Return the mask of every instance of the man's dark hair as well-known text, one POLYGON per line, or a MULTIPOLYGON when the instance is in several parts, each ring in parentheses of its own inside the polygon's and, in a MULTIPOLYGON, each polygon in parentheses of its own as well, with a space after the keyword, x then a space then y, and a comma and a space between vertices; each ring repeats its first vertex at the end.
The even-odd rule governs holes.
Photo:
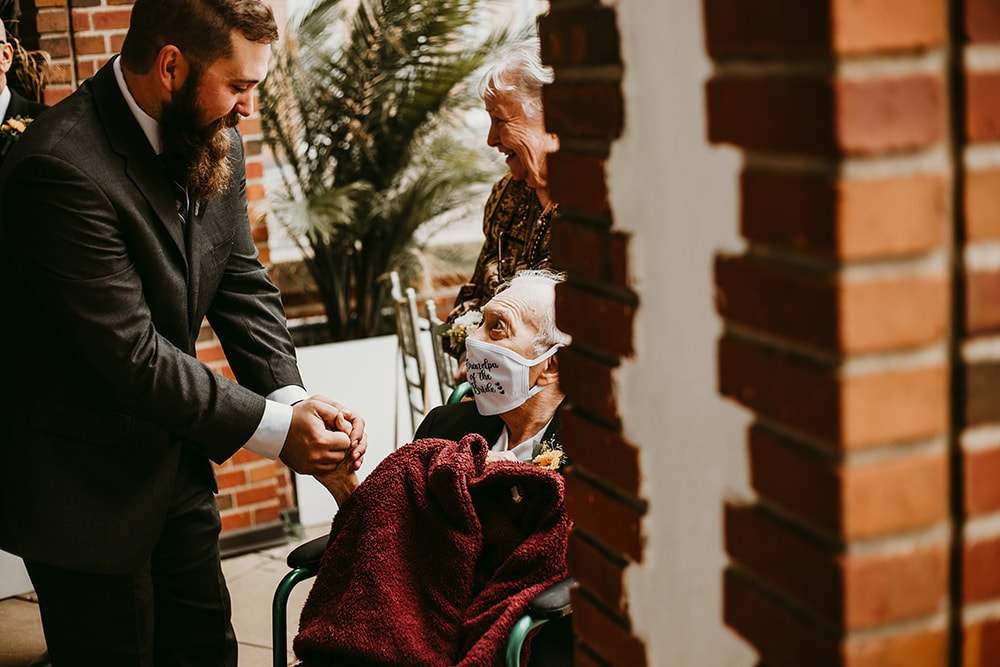
POLYGON ((136 0, 132 10, 130 27, 121 49, 123 64, 132 72, 145 73, 152 67, 159 52, 167 44, 175 45, 196 67, 203 68, 232 53, 231 32, 237 31, 250 41, 271 44, 278 40, 278 29, 270 6, 263 0, 136 0))

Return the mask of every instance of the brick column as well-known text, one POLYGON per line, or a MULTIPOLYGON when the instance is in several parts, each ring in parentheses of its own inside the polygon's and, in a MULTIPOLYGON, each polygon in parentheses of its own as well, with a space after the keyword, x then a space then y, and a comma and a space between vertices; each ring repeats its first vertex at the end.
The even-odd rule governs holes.
POLYGON ((952 290, 951 154, 948 127, 948 9, 945 0, 703 0, 707 45, 716 67, 706 89, 710 140, 743 149, 740 230, 747 243, 743 253, 719 255, 716 264, 717 307, 726 324, 718 349, 720 391, 755 414, 747 439, 754 501, 726 506, 725 622, 754 646, 766 665, 905 665, 915 667, 949 664, 951 530, 949 473, 951 456, 952 290))
POLYGON ((955 84, 966 89, 955 121, 964 144, 956 154, 966 170, 958 175, 962 197, 957 205, 962 245, 964 310, 961 319, 960 351, 963 368, 962 402, 959 407, 962 493, 958 510, 966 521, 961 530, 960 592, 956 594, 964 630, 963 666, 978 667, 1000 664, 1000 402, 996 401, 1000 391, 1000 254, 1000 81, 1000 5, 986 0, 964 1, 964 16, 955 21, 956 32, 962 31, 967 44, 957 54, 965 66, 964 76, 955 84))
MULTIPOLYGON (((53 62, 44 98, 51 105, 72 93, 80 83, 94 74, 120 49, 129 24, 133 0, 34 0, 34 15, 28 3, 22 4, 26 22, 33 21, 37 27, 39 48, 49 52, 53 62)), ((267 461, 247 452, 241 452, 216 469, 220 490, 218 498, 223 520, 223 550, 233 551, 285 539, 281 518, 282 512, 296 512, 296 503, 291 473, 281 462, 267 461)), ((266 223, 267 200, 263 182, 264 170, 260 120, 255 114, 239 123, 245 144, 247 168, 247 191, 250 223, 262 262, 269 262, 266 223)), ((216 371, 229 377, 233 375, 217 338, 206 323, 197 345, 197 356, 216 371)), ((274 0, 276 15, 285 17, 284 0, 274 0)))
POLYGON ((555 82, 543 91, 547 128, 560 136, 560 150, 547 159, 552 197, 560 203, 560 219, 553 224, 553 263, 568 274, 567 282, 558 288, 556 301, 558 326, 573 336, 572 346, 559 352, 561 383, 572 406, 563 413, 562 440, 573 465, 566 477, 567 506, 575 521, 569 548, 570 569, 580 585, 573 591, 573 621, 578 640, 575 664, 585 667, 639 667, 647 664, 644 642, 633 634, 625 572, 630 563, 643 561, 642 522, 647 503, 639 496, 640 474, 637 448, 625 440, 615 398, 615 372, 622 358, 633 354, 632 325, 638 298, 628 283, 628 239, 616 229, 607 198, 605 165, 612 141, 621 134, 623 120, 622 75, 615 10, 590 1, 555 0, 540 25, 543 61, 555 68, 555 82))
POLYGON ((78 78, 76 72, 76 64, 73 55, 73 44, 71 28, 71 11, 67 0, 35 0, 36 9, 35 22, 38 33, 38 48, 48 53, 51 59, 49 72, 44 97, 45 102, 51 105, 66 97, 75 89, 78 78))

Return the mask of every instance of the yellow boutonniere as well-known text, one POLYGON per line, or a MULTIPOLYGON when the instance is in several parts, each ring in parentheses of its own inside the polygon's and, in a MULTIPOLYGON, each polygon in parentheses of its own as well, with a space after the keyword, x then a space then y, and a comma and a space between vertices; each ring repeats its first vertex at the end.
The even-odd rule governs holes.
POLYGON ((27 128, 33 120, 32 118, 23 116, 15 116, 4 122, 0 127, 0 156, 4 156, 27 128))
POLYGON ((560 444, 553 437, 548 440, 541 442, 539 453, 532 459, 531 463, 536 466, 546 469, 557 471, 561 470, 567 463, 567 459, 560 444))
POLYGON ((31 123, 29 118, 26 122, 20 119, 20 117, 16 117, 10 119, 2 125, 0 125, 0 130, 9 133, 19 134, 24 132, 28 123, 31 123))

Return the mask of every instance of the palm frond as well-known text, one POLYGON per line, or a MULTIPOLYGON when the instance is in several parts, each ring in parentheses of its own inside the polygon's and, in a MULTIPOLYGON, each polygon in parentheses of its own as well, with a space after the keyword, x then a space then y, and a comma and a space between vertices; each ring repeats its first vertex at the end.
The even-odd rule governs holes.
POLYGON ((386 274, 397 266, 411 264, 419 230, 469 202, 470 193, 499 176, 478 140, 474 148, 459 146, 454 137, 461 111, 478 102, 471 93, 470 77, 514 35, 507 29, 486 33, 480 28, 488 14, 487 0, 315 0, 293 16, 260 92, 260 110, 265 140, 275 157, 284 188, 275 205, 277 216, 303 250, 326 307, 332 333, 339 339, 373 334, 387 296, 386 274))

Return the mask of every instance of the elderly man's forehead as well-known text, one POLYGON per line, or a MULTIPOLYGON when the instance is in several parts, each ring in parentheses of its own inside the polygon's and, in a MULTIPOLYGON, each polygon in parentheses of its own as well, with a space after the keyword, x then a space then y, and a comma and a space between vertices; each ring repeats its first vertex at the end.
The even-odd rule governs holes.
POLYGON ((492 315, 506 320, 513 319, 517 319, 518 315, 518 310, 509 300, 496 296, 483 306, 482 311, 484 315, 492 315))
POLYGON ((491 311, 499 316, 503 316, 509 319, 517 319, 530 323, 535 323, 544 307, 542 296, 535 290, 526 285, 514 285, 497 295, 484 306, 484 311, 491 311))

